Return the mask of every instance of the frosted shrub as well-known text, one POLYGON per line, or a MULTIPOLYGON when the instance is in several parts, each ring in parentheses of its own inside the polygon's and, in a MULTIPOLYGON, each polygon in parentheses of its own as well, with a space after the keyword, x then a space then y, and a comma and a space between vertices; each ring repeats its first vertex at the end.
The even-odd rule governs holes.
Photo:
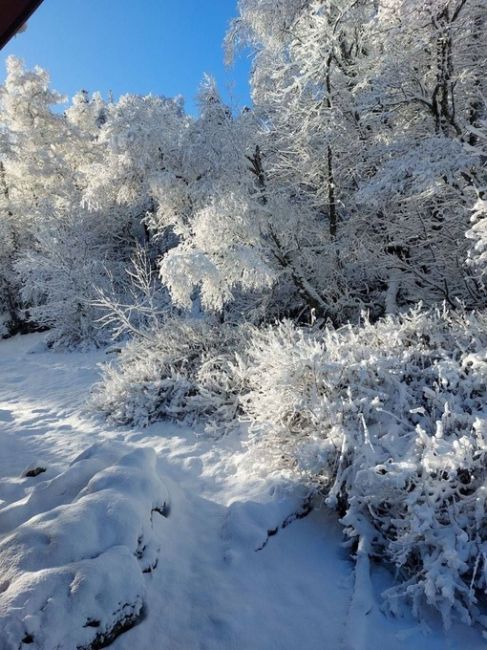
POLYGON ((485 280, 487 273, 487 201, 479 199, 475 205, 471 220, 472 225, 471 229, 467 231, 466 236, 473 241, 467 262, 470 265, 477 271, 478 276, 481 281, 485 280))
POLYGON ((410 315, 320 332, 298 329, 288 322, 255 333, 248 348, 247 392, 242 397, 242 406, 254 432, 254 442, 260 461, 264 454, 271 468, 288 467, 298 479, 308 481, 326 494, 328 505, 338 509, 351 544, 361 538, 369 552, 392 563, 397 568, 398 585, 385 595, 390 608, 396 612, 402 598, 410 602, 417 615, 425 603, 439 609, 447 626, 453 613, 468 623, 480 619, 478 595, 487 588, 485 503, 487 498, 487 323, 485 315, 451 315, 443 312, 423 313, 416 309, 410 315))
POLYGON ((208 430, 217 431, 221 425, 234 422, 238 407, 238 394, 240 390, 238 375, 234 370, 234 350, 241 346, 245 330, 229 325, 212 325, 204 321, 176 318, 169 318, 160 327, 133 340, 122 350, 118 363, 106 367, 103 380, 95 390, 93 405, 117 423, 144 426, 159 419, 168 418, 193 422, 198 418, 205 422, 208 430))

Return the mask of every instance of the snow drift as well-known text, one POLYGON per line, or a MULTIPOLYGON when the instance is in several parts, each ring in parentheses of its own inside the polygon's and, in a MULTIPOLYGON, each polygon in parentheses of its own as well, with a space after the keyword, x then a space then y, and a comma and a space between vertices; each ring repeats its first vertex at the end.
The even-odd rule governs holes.
POLYGON ((157 568, 160 548, 155 519, 168 513, 168 498, 166 490, 155 470, 156 454, 151 450, 104 444, 91 447, 77 458, 66 471, 48 481, 42 481, 42 473, 36 477, 25 478, 27 497, 0 510, 0 528, 4 534, 0 542, 0 650, 16 650, 26 644, 41 650, 89 650, 102 647, 138 622, 143 614, 145 590, 144 574, 157 568), (32 489, 26 487, 33 481, 38 481, 32 489))

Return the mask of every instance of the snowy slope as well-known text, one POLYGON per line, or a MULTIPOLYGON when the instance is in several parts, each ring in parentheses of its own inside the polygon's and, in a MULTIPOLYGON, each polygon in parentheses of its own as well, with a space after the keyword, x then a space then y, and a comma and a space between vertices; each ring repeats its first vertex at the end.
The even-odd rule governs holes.
MULTIPOLYGON (((99 566, 98 575, 107 575, 105 604, 131 590, 144 599, 143 621, 116 639, 112 647, 121 650, 296 650, 364 650, 381 648, 434 650, 487 647, 479 632, 459 625, 445 634, 435 617, 422 626, 408 617, 393 621, 380 611, 380 592, 392 582, 386 570, 360 561, 358 571, 342 546, 340 528, 331 514, 320 508, 283 526, 288 517, 303 507, 298 488, 293 498, 281 492, 277 478, 249 472, 242 440, 232 436, 215 443, 179 426, 162 423, 143 431, 113 429, 86 413, 85 404, 105 353, 66 353, 41 351, 39 335, 0 341, 0 554, 25 538, 26 529, 65 535, 63 546, 77 549, 78 555, 59 559, 66 563, 80 560, 88 543, 85 523, 94 499, 121 499, 116 513, 131 507, 130 498, 151 510, 151 489, 170 504, 170 511, 150 524, 134 515, 126 517, 126 530, 110 537, 120 520, 94 516, 91 529, 104 531, 98 540, 98 552, 113 554, 115 549, 129 549, 129 557, 121 550, 118 562, 106 561, 99 566), (148 447, 156 452, 155 473, 148 488, 137 494, 135 485, 141 485, 138 474, 129 481, 120 467, 127 463, 123 458, 149 458, 153 452, 140 450, 148 447), (140 549, 131 549, 135 527, 146 526, 153 571, 137 570, 140 549), (82 453, 98 460, 83 472, 75 460, 82 453), (43 467, 47 469, 33 478, 24 476, 26 468, 43 467)), ((32 580, 32 568, 19 562, 20 582, 10 575, 7 587, 0 585, 0 621, 12 621, 10 608, 22 601, 22 580, 32 580)), ((86 602, 69 610, 70 600, 58 600, 67 617, 58 616, 60 627, 69 619, 73 630, 86 602)), ((68 648, 67 643, 44 629, 45 647, 68 648)), ((0 649, 8 648, 5 628, 0 630, 0 649)), ((29 552, 40 568, 40 553, 32 547, 29 552)), ((87 593, 97 593, 88 571, 87 593)), ((141 472, 148 477, 150 460, 141 472)), ((15 561, 8 568, 15 574, 15 561)))

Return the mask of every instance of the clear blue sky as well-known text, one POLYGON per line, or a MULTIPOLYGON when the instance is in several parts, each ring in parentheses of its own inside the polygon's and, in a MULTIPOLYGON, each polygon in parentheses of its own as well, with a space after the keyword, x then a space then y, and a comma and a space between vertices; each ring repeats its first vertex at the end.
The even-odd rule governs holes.
POLYGON ((99 90, 105 97, 110 90, 115 97, 128 92, 140 94, 152 93, 169 96, 184 95, 188 112, 196 112, 194 100, 198 86, 205 72, 215 76, 224 100, 235 109, 250 104, 248 83, 249 59, 243 54, 230 70, 224 67, 222 43, 229 22, 236 14, 236 0, 45 0, 30 20, 27 31, 14 37, 0 54, 3 71, 0 78, 4 79, 5 59, 11 53, 23 59, 29 67, 39 65, 49 71, 53 88, 71 97, 80 87, 92 91, 99 90))

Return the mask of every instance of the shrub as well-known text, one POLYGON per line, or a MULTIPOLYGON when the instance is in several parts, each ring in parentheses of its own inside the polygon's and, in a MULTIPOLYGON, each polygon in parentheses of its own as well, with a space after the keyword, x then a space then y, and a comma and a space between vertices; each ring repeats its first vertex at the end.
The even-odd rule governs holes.
POLYGON ((410 602, 416 615, 426 602, 439 610, 446 626, 454 614, 468 623, 479 619, 478 595, 487 588, 485 501, 487 497, 487 422, 486 395, 487 370, 487 318, 485 314, 451 314, 439 311, 423 313, 418 309, 406 315, 322 332, 295 328, 289 321, 254 333, 247 350, 247 389, 240 402, 250 424, 260 464, 264 456, 270 468, 286 467, 297 479, 307 481, 326 494, 327 504, 339 510, 350 544, 362 539, 371 554, 385 559, 396 567, 400 582, 385 595, 390 608, 396 611, 402 598, 410 602))
POLYGON ((213 325, 201 320, 170 317, 156 329, 149 331, 131 341, 121 352, 118 362, 107 366, 102 380, 94 390, 93 405, 116 423, 145 426, 159 419, 168 418, 190 422, 200 419, 205 422, 207 430, 215 432, 222 426, 234 422, 239 407, 238 396, 240 391, 238 375, 234 370, 234 350, 240 347, 245 336, 245 329, 229 325, 213 325))
POLYGON ((361 541, 363 549, 395 566, 399 579, 397 585, 386 593, 386 602, 396 612, 404 599, 410 603, 418 616, 424 603, 439 609, 446 626, 454 615, 468 623, 481 620, 479 594, 487 588, 487 530, 484 514, 487 491, 487 314, 426 312, 419 308, 405 315, 334 329, 298 328, 289 321, 261 329, 173 317, 129 343, 122 351, 118 363, 107 366, 93 398, 95 407, 120 424, 146 425, 161 418, 204 422, 208 431, 217 432, 233 427, 239 418, 250 423, 252 459, 269 473, 280 472, 326 496, 326 503, 340 513, 351 546, 361 541))

